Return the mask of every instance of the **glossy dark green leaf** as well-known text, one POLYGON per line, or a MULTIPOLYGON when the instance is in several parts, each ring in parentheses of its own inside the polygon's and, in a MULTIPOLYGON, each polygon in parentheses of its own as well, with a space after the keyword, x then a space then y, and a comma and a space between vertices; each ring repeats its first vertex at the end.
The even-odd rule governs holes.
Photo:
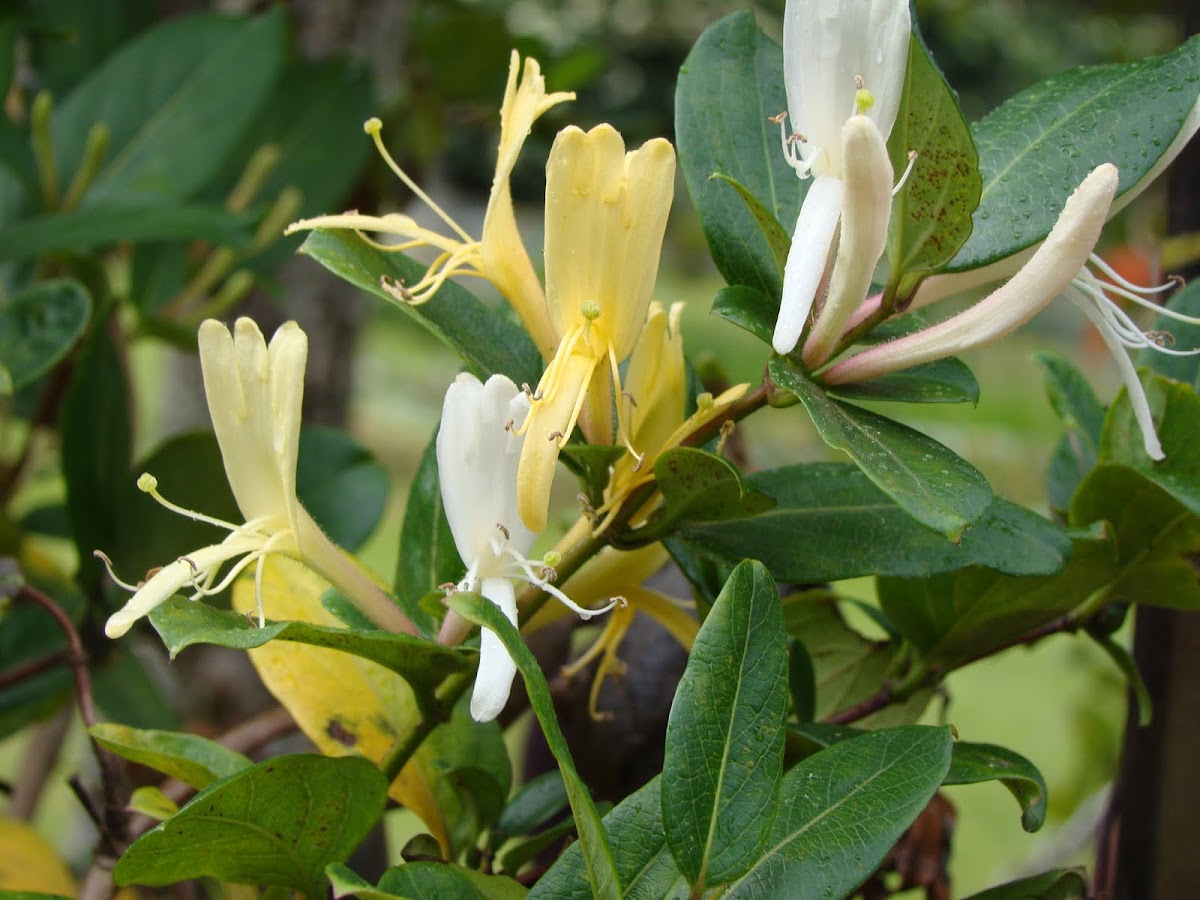
POLYGON ((432 635, 437 629, 438 619, 421 604, 421 598, 439 585, 458 582, 467 570, 458 554, 442 503, 436 455, 436 431, 424 452, 411 483, 401 532, 395 581, 396 594, 404 611, 425 634, 432 635))
MULTIPOLYGON (((688 883, 675 864, 665 837, 660 799, 660 779, 656 777, 616 806, 602 821, 611 843, 622 887, 621 896, 627 900, 664 900, 668 898, 686 898, 690 892, 688 883)), ((551 868, 538 881, 529 896, 533 900, 590 900, 585 864, 578 843, 567 848, 551 868)))
POLYGON ((1189 557, 1200 551, 1200 518, 1142 471, 1114 465, 1100 465, 1084 479, 1074 497, 1070 514, 1072 524, 1080 527, 1099 521, 1107 522, 1115 547, 1115 560, 1105 560, 1111 567, 1106 585, 1107 596, 1114 602, 1141 603, 1187 609, 1200 608, 1200 585, 1189 557))
POLYGON ((464 900, 520 900, 527 895, 527 890, 513 879, 498 875, 489 875, 451 863, 416 861, 388 869, 382 876, 377 886, 373 886, 345 866, 336 864, 329 866, 326 873, 336 898, 355 897, 365 900, 464 900))
POLYGON ((1060 528, 1040 516, 999 498, 962 535, 957 545, 915 524, 906 512, 869 481, 854 465, 842 463, 811 463, 770 470, 747 477, 747 484, 777 500, 777 506, 766 513, 729 523, 694 523, 681 527, 679 538, 717 559, 733 563, 749 557, 761 559, 781 582, 814 583, 878 574, 917 577, 977 564, 1013 574, 1045 574, 1060 570, 1071 545, 1060 528))
POLYGON ((450 607, 468 621, 491 630, 498 636, 513 659, 525 683, 531 706, 541 726, 548 746, 559 765, 575 821, 586 868, 587 882, 594 896, 603 900, 621 897, 621 888, 611 849, 592 800, 574 765, 570 752, 557 721, 550 692, 539 665, 518 632, 496 605, 477 594, 459 592, 448 599, 450 607))
POLYGON ((778 303, 757 289, 742 285, 733 285, 720 290, 713 301, 711 312, 748 332, 767 344, 771 343, 774 326, 778 313, 778 303))
POLYGON ((655 478, 665 501, 665 507, 650 518, 648 524, 634 533, 643 540, 660 538, 685 522, 716 522, 740 519, 765 512, 776 504, 773 499, 747 486, 737 468, 722 457, 695 448, 678 447, 659 454, 654 463, 655 478))
POLYGON ((915 403, 979 403, 979 385, 970 369, 960 359, 950 357, 916 366, 869 381, 829 387, 828 392, 844 399, 850 399, 915 403))
MULTIPOLYGON (((1137 363, 1151 368, 1159 374, 1200 388, 1200 355, 1169 355, 1146 348, 1137 354, 1137 363)), ((1200 325, 1181 322, 1161 313, 1154 323, 1151 330, 1158 333, 1169 335, 1168 346, 1173 349, 1184 350, 1200 348, 1200 325)), ((1181 290, 1173 294, 1166 306, 1173 311, 1194 317, 1200 317, 1200 279, 1194 279, 1181 290)))
POLYGON ((772 817, 764 812, 774 807, 781 777, 788 696, 786 639, 775 580, 763 565, 748 559, 734 570, 699 631, 673 702, 667 727, 662 779, 662 802, 667 840, 677 865, 694 886, 715 885, 735 879, 748 870, 762 851, 772 817))
POLYGON ((0 364, 10 373, 12 390, 18 390, 42 376, 63 358, 83 334, 91 313, 91 298, 85 288, 76 281, 64 279, 42 282, 10 299, 0 310, 0 364))
POLYGON ((57 97, 64 96, 71 88, 88 75, 110 55, 142 29, 153 22, 158 11, 152 0, 130 0, 120 3, 97 3, 92 0, 58 0, 51 4, 9 4, 10 9, 25 5, 36 10, 39 17, 24 35, 30 44, 29 51, 40 87, 49 90, 57 97))
POLYGON ((123 359, 105 323, 97 320, 77 356, 61 411, 60 426, 63 471, 67 489, 67 509, 80 562, 77 578, 85 588, 98 587, 104 570, 92 555, 93 550, 117 546, 123 527, 124 511, 120 505, 131 460, 131 429, 128 386, 123 359))
POLYGON ((785 160, 780 143, 780 126, 768 120, 787 109, 781 48, 760 32, 753 14, 747 10, 732 14, 710 26, 695 44, 680 70, 675 99, 676 138, 682 171, 702 225, 715 265, 729 284, 748 285, 775 299, 781 293, 782 279, 771 244, 736 190, 724 181, 710 178, 717 171, 741 183, 788 232, 795 224, 805 187, 785 160))
POLYGON ((1151 460, 1144 449, 1142 434, 1134 416, 1128 393, 1123 391, 1109 410, 1101 437, 1099 455, 1101 461, 1129 465, 1166 491, 1194 513, 1200 516, 1200 397, 1191 385, 1176 382, 1157 374, 1144 373, 1142 381, 1165 457, 1159 461, 1151 460))
POLYGON ((229 883, 277 885, 292 888, 311 898, 326 896, 325 866, 345 860, 371 829, 383 812, 387 791, 386 778, 371 762, 356 756, 333 758, 314 755, 277 756, 211 785, 186 804, 175 816, 143 835, 128 848, 115 867, 113 877, 118 885, 140 884, 161 886, 207 875, 229 883))
POLYGON ((773 358, 769 364, 770 377, 777 386, 794 394, 800 399, 827 445, 846 453, 874 483, 921 524, 954 540, 960 539, 964 528, 980 517, 992 502, 992 491, 986 480, 974 467, 940 443, 904 425, 863 409, 833 400, 817 385, 782 358, 773 358))
POLYGON ((971 895, 965 900, 1086 900, 1090 895, 1087 877, 1084 870, 1078 868, 1055 870, 1004 884, 971 895))
POLYGON ((370 246, 352 231, 316 231, 308 236, 299 252, 311 257, 339 277, 399 308, 459 355, 471 372, 483 380, 497 373, 506 375, 517 384, 537 384, 542 371, 542 358, 526 331, 504 314, 483 304, 463 287, 447 281, 431 300, 415 306, 399 302, 379 285, 382 276, 391 282, 414 283, 424 274, 424 267, 399 253, 386 253, 370 246))
POLYGON ((1085 376, 1072 362, 1057 354, 1042 351, 1034 356, 1043 368, 1047 395, 1051 406, 1067 431, 1052 456, 1048 479, 1050 501, 1055 509, 1065 511, 1069 506, 1071 497, 1081 480, 1095 464, 1105 412, 1103 407, 1085 376))
POLYGON ((177 239, 206 241, 237 246, 250 238, 252 219, 249 215, 235 215, 218 206, 179 204, 143 205, 98 205, 62 213, 43 214, 0 227, 0 260, 26 259, 62 251, 85 252, 127 241, 147 241, 177 239))
MULTIPOLYGON (((516 873, 525 865, 552 848, 558 846, 574 832, 574 822, 567 818, 531 836, 508 842, 497 857, 496 870, 509 873, 516 873)), ((601 808, 604 804, 597 804, 599 812, 604 812, 601 808)))
POLYGON ((1080 541, 1072 558, 1057 575, 1015 577, 976 566, 924 579, 878 578, 879 603, 896 627, 927 662, 949 668, 1000 649, 1079 606, 1114 576, 1113 562, 1103 545, 1091 546, 1080 541))
POLYGON ((340 431, 329 428, 310 427, 301 430, 296 478, 296 493, 304 507, 327 535, 337 544, 350 551, 357 550, 373 532, 384 512, 390 485, 387 472, 368 450, 340 431))
MULTIPOLYGON (((1047 788, 1041 773, 1029 760, 1009 749, 989 744, 955 741, 952 748, 951 763, 943 781, 944 785, 974 784, 989 781, 999 781, 1011 792, 1021 809, 1023 827, 1030 832, 1039 830, 1046 818, 1047 788)), ((799 735, 819 747, 828 747, 866 732, 861 729, 815 723, 803 723, 789 727, 791 732, 799 735)))
POLYGON ((767 209, 749 189, 734 178, 723 172, 717 171, 711 177, 727 184, 737 192, 762 233, 774 259, 778 274, 782 278, 791 242, 791 236, 783 227, 772 211, 767 209))
POLYGON ((817 686, 815 669, 812 659, 802 641, 793 638, 788 640, 788 683, 792 706, 792 712, 796 719, 802 723, 815 719, 817 686))
POLYGON ((51 126, 64 180, 76 171, 86 136, 94 123, 104 123, 110 133, 107 157, 84 199, 84 204, 122 204, 188 198, 208 182, 261 111, 282 69, 286 38, 286 16, 282 7, 274 7, 256 18, 239 21, 206 15, 170 20, 144 33, 107 60, 57 108, 51 126))
POLYGON ((785 777, 781 787, 779 808, 770 832, 767 850, 749 871, 721 896, 728 898, 757 898, 767 896, 786 896, 794 900, 816 900, 847 895, 872 873, 937 790, 950 764, 952 740, 948 729, 923 726, 907 726, 872 732, 837 744, 800 762, 785 777))
POLYGON ((594 506, 599 507, 603 502, 603 493, 609 482, 611 466, 626 453, 624 446, 575 444, 569 444, 562 448, 559 459, 580 479, 582 488, 594 506))
POLYGON ((165 602, 151 613, 150 619, 171 656, 194 644, 212 644, 239 649, 253 649, 275 639, 285 640, 342 651, 371 660, 400 675, 417 689, 433 689, 446 677, 467 668, 467 659, 457 651, 436 644, 425 639, 379 631, 348 630, 296 621, 267 622, 261 629, 236 612, 220 610, 203 603, 176 597, 165 602))
POLYGON ((1022 826, 1028 832, 1038 831, 1045 821, 1047 798, 1046 784, 1039 770, 1028 759, 1004 747, 988 744, 958 741, 954 743, 951 765, 942 784, 949 785, 973 784, 988 781, 999 781, 1010 791, 1022 810, 1022 826))
MULTIPOLYGON (((782 600, 782 612, 787 633, 804 644, 813 668, 815 703, 811 718, 820 720, 876 694, 893 671, 898 650, 892 643, 868 639, 850 627, 841 615, 838 596, 824 590, 811 590, 786 596, 782 600)), ((919 718, 929 699, 930 691, 920 691, 903 703, 896 703, 860 720, 861 724, 877 727, 911 724, 919 718)))
POLYGON ((894 198, 887 245, 890 273, 888 290, 901 299, 912 295, 922 274, 937 270, 951 259, 972 233, 972 214, 979 202, 982 184, 976 148, 955 95, 931 57, 920 34, 915 32, 910 42, 904 85, 896 120, 888 139, 889 156, 897 178, 909 164, 908 153, 915 151, 917 156, 903 190, 894 198))
POLYGON ((522 786, 508 803, 495 825, 495 830, 503 835, 519 835, 531 832, 567 808, 569 802, 561 774, 556 771, 550 771, 535 777, 522 786))
POLYGON ((250 767, 252 762, 242 754, 195 734, 139 729, 111 723, 99 723, 88 729, 93 739, 123 758, 149 767, 198 789, 202 789, 218 779, 231 775, 250 767))
POLYGON ((1120 172, 1118 199, 1147 175, 1171 146, 1200 93, 1200 39, 1193 38, 1171 53, 1131 63, 1073 69, 1042 82, 1014 96, 972 127, 984 183, 972 235, 950 264, 955 271, 978 268, 1040 242, 1050 230, 1068 196, 1097 164, 1114 163, 1120 172))

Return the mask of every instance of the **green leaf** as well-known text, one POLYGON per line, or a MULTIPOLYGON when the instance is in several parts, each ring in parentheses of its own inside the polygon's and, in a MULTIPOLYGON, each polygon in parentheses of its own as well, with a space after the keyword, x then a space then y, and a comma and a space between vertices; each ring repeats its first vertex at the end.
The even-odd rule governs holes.
POLYGON ((789 663, 788 672, 788 680, 789 692, 795 717, 802 723, 815 719, 817 686, 816 679, 816 672, 812 659, 802 641, 793 638, 788 640, 789 663))
POLYGON ((1048 491, 1052 507, 1063 512, 1069 507, 1070 499, 1084 476, 1094 467, 1105 411, 1091 386, 1077 367, 1067 359, 1054 353, 1042 352, 1033 357, 1043 366, 1047 394, 1052 407, 1066 429, 1066 433, 1057 446, 1051 460, 1048 476, 1048 491))
POLYGON ((522 786, 508 803, 493 828, 501 835, 509 836, 526 834, 541 826, 564 810, 569 802, 562 776, 557 770, 551 770, 535 777, 522 786))
POLYGON ((1145 452, 1141 430, 1136 421, 1127 391, 1122 391, 1110 409, 1101 434, 1099 456, 1101 461, 1127 464, 1170 494, 1195 514, 1200 515, 1200 398, 1192 386, 1173 381, 1160 375, 1147 373, 1142 381, 1166 459, 1154 461, 1145 452))
POLYGON ((797 583, 815 583, 878 574, 918 577, 978 564, 1013 574, 1045 574, 1060 570, 1071 545, 1059 527, 1022 507, 996 497, 987 511, 962 533, 958 545, 916 525, 905 511, 880 491, 855 466, 843 463, 811 463, 764 471, 747 478, 748 485, 776 499, 778 505, 766 513, 728 523, 689 523, 680 528, 679 538, 710 556, 734 564, 744 558, 757 558, 770 568, 777 579, 797 583))
MULTIPOLYGON (((815 706, 811 717, 819 720, 868 698, 878 692, 886 678, 892 674, 896 664, 897 648, 888 642, 870 640, 848 626, 840 612, 836 595, 820 590, 812 590, 783 597, 782 612, 787 633, 803 643, 810 659, 815 681, 815 706)), ((892 705, 859 721, 873 727, 910 724, 919 718, 931 695, 930 691, 919 691, 906 702, 892 705)))
POLYGON ((242 754, 195 734, 139 729, 111 723, 99 723, 88 729, 91 737, 116 754, 135 763, 147 766, 198 789, 206 787, 214 781, 236 773, 250 767, 252 762, 242 754))
POLYGON ((940 443, 906 426, 866 410, 830 399, 821 388, 781 358, 775 357, 769 363, 769 374, 774 383, 800 398, 826 444, 846 453, 876 485, 921 524, 957 542, 965 527, 980 517, 992 502, 992 491, 985 478, 971 465, 940 443))
POLYGON ((297 497, 316 522, 333 541, 350 552, 359 549, 374 530, 384 511, 390 486, 387 472, 368 450, 348 436, 332 428, 310 427, 301 430, 296 478, 297 497))
POLYGON ((782 278, 791 242, 791 237, 771 211, 765 208, 755 195, 739 181, 723 172, 717 171, 710 177, 724 182, 736 191, 751 214, 766 240, 775 262, 778 275, 782 278))
POLYGON ((569 444, 560 451, 560 460, 580 479, 581 484, 591 503, 597 508, 604 502, 603 493, 609 482, 611 466, 626 453, 624 446, 575 444, 569 444))
POLYGON ((542 371, 541 356, 526 331, 505 315, 483 304, 464 288, 450 281, 445 282, 432 299, 416 306, 399 302, 379 285, 382 276, 392 282, 413 283, 424 274, 426 268, 398 252, 386 252, 373 248, 351 231, 315 231, 307 237, 299 252, 311 257, 336 275, 400 309, 460 356, 470 371, 482 380, 496 373, 505 374, 517 384, 537 384, 542 371))
POLYGON ((460 900, 520 900, 527 895, 526 888, 506 876, 489 875, 451 863, 416 861, 388 869, 382 876, 377 886, 373 886, 345 866, 337 864, 330 865, 326 871, 335 898, 356 897, 362 900, 460 900))
POLYGON ((896 120, 888 139, 889 155, 897 177, 908 167, 908 153, 916 150, 917 158, 903 190, 894 199, 887 243, 887 256, 891 272, 887 290, 900 298, 911 297, 922 275, 938 269, 951 260, 972 233, 972 214, 979 202, 982 185, 977 150, 954 93, 935 64, 920 34, 915 32, 910 42, 904 85, 896 120))
POLYGON ((1116 202, 1151 171, 1171 145, 1196 102, 1200 83, 1200 39, 1192 38, 1172 53, 1131 63, 1073 69, 1041 82, 1011 98, 972 127, 984 182, 973 233, 949 266, 952 271, 976 269, 1038 243, 1047 235, 1069 195, 1099 163, 1115 163, 1120 173, 1116 202))
POLYGON ((513 874, 518 872, 524 865, 551 848, 561 846, 564 839, 574 833, 574 821, 568 818, 531 836, 507 842, 503 850, 497 855, 495 867, 497 871, 513 874))
POLYGON ((411 483, 401 531, 395 582, 395 590, 401 606, 412 621, 427 635, 435 634, 439 620, 421 604, 421 599, 438 585, 458 582, 467 570, 458 554, 442 503, 436 455, 436 431, 424 452, 411 483))
POLYGON ((1114 574, 1111 560, 1103 545, 1092 547, 1081 541, 1076 553, 1059 574, 1037 577, 1004 575, 986 568, 972 567, 926 579, 878 578, 877 587, 880 604, 894 625, 929 664, 948 669, 999 650, 1079 606, 1096 591, 1105 587, 1114 574))
MULTIPOLYGON (((660 777, 655 777, 616 806, 603 820, 604 829, 612 844, 614 857, 623 888, 621 896, 627 900, 656 900, 689 896, 688 883, 677 868, 666 841, 660 801, 660 777)), ((580 846, 576 843, 568 847, 554 864, 538 881, 530 893, 530 900, 591 900, 586 878, 586 870, 580 846)))
POLYGON ((117 885, 139 884, 160 886, 205 876, 237 884, 268 884, 293 888, 312 898, 326 896, 325 866, 346 859, 371 829, 383 812, 387 791, 386 777, 371 763, 359 757, 332 758, 303 754, 275 757, 211 785, 186 804, 175 816, 143 835, 128 848, 115 867, 113 877, 117 885))
POLYGON ((759 290, 742 285, 735 285, 720 289, 713 302, 711 312, 748 332, 767 344, 771 343, 775 323, 778 313, 778 303, 759 290))
POLYGON ((1189 557, 1200 551, 1200 518, 1144 473, 1121 466, 1100 465, 1085 478, 1075 496, 1070 513, 1072 525, 1080 527, 1099 521, 1109 522, 1115 549, 1116 560, 1105 560, 1112 567, 1104 588, 1111 602, 1143 603, 1186 609, 1200 608, 1200 585, 1189 557))
POLYGON ((1153 699, 1130 651, 1114 640, 1112 634, 1098 634, 1090 628, 1088 633, 1117 667, 1123 676, 1136 705, 1138 713, 1138 726, 1144 728, 1151 724, 1153 717, 1153 699))
POLYGON ((666 505, 652 516, 646 526, 634 532, 633 536, 643 541, 656 540, 668 534, 683 522, 716 522, 741 519, 764 512, 776 505, 772 498, 747 486, 737 468, 722 457, 695 448, 678 447, 659 454, 654 463, 655 478, 666 505))
POLYGON ((965 900, 1085 900, 1090 896, 1086 874, 1081 868, 1054 870, 994 887, 972 895, 965 900))
POLYGON ((97 205, 67 212, 48 213, 13 222, 0 228, 0 260, 16 260, 33 258, 60 251, 86 252, 120 243, 159 240, 202 240, 239 247, 249 239, 253 219, 248 215, 234 215, 221 207, 195 204, 171 204, 153 205, 143 202, 139 204, 113 204, 97 205))
POLYGON ((349 630, 294 621, 268 622, 261 629, 238 613, 175 597, 158 606, 150 615, 150 619, 172 658, 185 648, 195 644, 211 644, 239 649, 253 649, 275 639, 285 640, 342 651, 370 660, 400 675, 418 691, 430 691, 450 675, 467 669, 467 661, 458 651, 441 646, 426 639, 379 631, 349 630))
POLYGON ((868 381, 828 387, 828 392, 841 398, 874 401, 891 401, 913 403, 955 403, 968 402, 976 406, 979 398, 979 385, 970 369, 960 359, 950 357, 916 366, 868 381))
POLYGON ((1047 798, 1046 784, 1039 770, 1027 759, 1011 750, 996 745, 959 741, 954 744, 951 765, 942 784, 947 785, 970 784, 998 780, 1010 791, 1022 810, 1022 826, 1026 832, 1038 831, 1045 822, 1047 798))
MULTIPOLYGON (((1136 361, 1141 365, 1148 366, 1160 375, 1189 384, 1200 389, 1200 355, 1170 355, 1148 348, 1139 352, 1136 361)), ((1200 325, 1181 322, 1168 316, 1160 314, 1152 326, 1152 331, 1171 335, 1169 346, 1175 349, 1186 350, 1200 347, 1200 325)), ((1168 309, 1191 317, 1200 317, 1200 279, 1194 279, 1181 290, 1175 293, 1166 305, 1168 309)))
POLYGON ((697 889, 733 880, 748 870, 763 849, 781 780, 788 695, 786 639, 775 580, 761 564, 747 560, 734 570, 699 631, 674 699, 667 727, 662 779, 662 802, 667 840, 677 865, 697 889))
MULTIPOLYGON (((133 789, 127 806, 130 811, 139 813, 157 821, 164 821, 177 813, 179 808, 177 804, 163 793, 159 788, 151 786, 144 786, 133 789)), ((251 765, 247 759, 247 766, 251 765)))
MULTIPOLYGON (((1022 810, 1022 824, 1026 831, 1035 832, 1044 824, 1047 799, 1047 788, 1042 775, 1029 760, 1009 749, 989 744, 954 741, 951 762, 942 785, 957 785, 999 781, 1011 792, 1022 810)), ((828 747, 867 732, 861 729, 815 723, 803 723, 790 726, 790 731, 801 736, 822 748, 828 747)))
POLYGON ((576 770, 565 739, 558 725, 549 688, 537 662, 514 627, 496 605, 477 594, 460 592, 449 598, 449 607, 468 621, 491 630, 500 639, 522 675, 532 708, 541 726, 548 746, 558 763, 570 802, 586 866, 587 879, 594 896, 603 900, 620 897, 620 884, 612 853, 591 797, 576 770))
POLYGON ((128 387, 123 359, 102 317, 93 324, 91 332, 77 356, 61 411, 60 426, 63 474, 66 481, 68 514, 80 563, 77 578, 85 589, 98 588, 104 569, 92 555, 94 549, 116 546, 123 527, 124 511, 120 503, 131 460, 131 429, 128 387))
POLYGON ((775 251, 738 192, 723 181, 710 178, 718 172, 744 186, 777 221, 790 228, 796 221, 805 187, 787 163, 780 145, 780 128, 768 119, 787 109, 781 48, 759 31, 753 13, 747 10, 732 14, 710 26, 692 48, 680 71, 675 98, 676 138, 681 167, 716 267, 729 284, 751 286, 770 298, 778 298, 783 285, 775 251))
POLYGON ((42 282, 11 298, 0 310, 0 362, 11 377, 10 393, 34 382, 62 360, 83 334, 91 313, 91 299, 85 287, 69 278, 42 282))
POLYGON ((209 182, 250 125, 257 119, 282 69, 286 38, 286 13, 281 7, 274 7, 257 17, 237 22, 206 15, 171 20, 141 35, 107 60, 57 108, 51 125, 61 174, 75 172, 87 133, 94 123, 104 123, 109 133, 109 149, 105 162, 84 199, 84 204, 139 204, 147 201, 188 198, 209 182))
POLYGON ((778 811, 770 833, 767 852, 760 857, 752 869, 723 894, 723 898, 757 898, 767 896, 786 896, 794 900, 815 900, 848 895, 871 874, 935 793, 950 765, 952 743, 948 728, 908 726, 873 732, 840 743, 802 761, 784 777, 778 811))

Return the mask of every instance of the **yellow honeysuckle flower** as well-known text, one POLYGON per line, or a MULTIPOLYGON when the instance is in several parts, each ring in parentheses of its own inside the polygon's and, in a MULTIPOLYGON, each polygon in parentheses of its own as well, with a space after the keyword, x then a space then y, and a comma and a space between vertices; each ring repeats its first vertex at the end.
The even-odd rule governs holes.
MULTIPOLYGON (((607 123, 586 132, 572 126, 563 129, 554 141, 547 167, 545 262, 547 304, 558 347, 536 391, 522 432, 528 432, 518 471, 519 512, 526 526, 533 531, 544 530, 556 459, 578 420, 590 440, 596 443, 612 442, 612 388, 621 396, 619 366, 633 350, 644 325, 656 277, 661 247, 673 192, 675 160, 670 142, 656 138, 627 154, 621 135, 607 123)), ((617 406, 620 437, 633 450, 620 402, 617 406)))
POLYGON ((104 629, 110 638, 121 637, 138 619, 181 590, 191 590, 193 599, 222 592, 249 564, 256 563, 256 584, 261 585, 263 563, 270 554, 282 554, 297 559, 328 580, 382 627, 414 634, 413 626, 385 594, 342 550, 332 543, 297 500, 295 484, 304 382, 308 345, 306 334, 292 321, 278 328, 269 346, 255 323, 250 318, 239 318, 232 334, 222 323, 209 319, 200 326, 198 343, 207 403, 228 480, 245 524, 230 523, 173 504, 158 493, 156 479, 147 472, 138 479, 138 487, 172 511, 230 532, 223 542, 201 548, 163 566, 139 586, 126 584, 109 571, 115 582, 134 593, 125 606, 110 617, 104 629), (218 580, 223 565, 233 562, 232 568, 218 580))
POLYGON ((715 398, 708 394, 699 396, 696 412, 685 420, 684 413, 687 378, 680 325, 683 303, 673 304, 668 315, 660 303, 655 302, 650 305, 645 327, 631 357, 624 382, 625 392, 636 404, 630 413, 630 440, 643 456, 624 456, 614 465, 607 492, 606 502, 601 511, 614 511, 628 494, 653 479, 653 463, 660 454, 679 445, 686 437, 717 417, 746 393, 750 386, 747 382, 731 387, 715 398))
POLYGON ((409 216, 395 213, 375 217, 352 212, 301 220, 289 226, 285 233, 311 229, 348 229, 400 236, 404 242, 392 246, 362 238, 382 251, 401 252, 429 246, 441 252, 420 281, 412 285, 384 283, 383 287, 401 302, 419 305, 432 297, 447 278, 466 274, 490 281, 512 305, 546 359, 552 357, 558 342, 548 315, 543 290, 517 228, 510 191, 510 177, 523 143, 536 119, 555 105, 576 98, 573 92, 548 93, 537 61, 527 57, 522 68, 519 55, 514 49, 500 115, 501 131, 496 168, 480 240, 475 240, 437 204, 398 166, 380 139, 381 122, 371 118, 364 126, 390 169, 452 230, 450 236, 422 227, 409 216))

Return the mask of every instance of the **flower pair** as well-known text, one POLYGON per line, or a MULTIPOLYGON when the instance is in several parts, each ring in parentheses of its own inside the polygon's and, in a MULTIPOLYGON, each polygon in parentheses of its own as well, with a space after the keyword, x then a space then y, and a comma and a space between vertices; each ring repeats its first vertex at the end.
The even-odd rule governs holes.
MULTIPOLYGON (((783 295, 773 342, 777 353, 792 353, 819 298, 821 302, 800 353, 810 371, 825 366, 849 333, 879 310, 879 298, 864 299, 877 263, 884 250, 891 210, 892 172, 886 145, 903 90, 910 26, 907 0, 865 0, 859 4, 834 0, 788 0, 784 32, 785 75, 792 134, 784 127, 784 154, 801 177, 815 176, 802 206, 785 269, 783 295)), ((1072 298, 1097 327, 1118 364, 1150 458, 1163 458, 1146 396, 1126 349, 1143 347, 1170 354, 1194 353, 1200 350, 1173 350, 1157 335, 1144 333, 1109 297, 1110 292, 1184 322, 1198 321, 1154 305, 1148 297, 1170 286, 1142 288, 1122 280, 1103 286, 1087 267, 1089 262, 1113 279, 1115 275, 1093 252, 1105 221, 1159 173, 1200 126, 1200 116, 1194 110, 1157 167, 1114 204, 1119 174, 1111 163, 1094 168, 1071 196, 1043 244, 975 272, 931 277, 918 291, 913 307, 1007 276, 1007 283, 959 314, 923 330, 865 350, 833 364, 819 375, 829 385, 867 380, 987 344, 1021 327, 1060 293, 1072 298)))

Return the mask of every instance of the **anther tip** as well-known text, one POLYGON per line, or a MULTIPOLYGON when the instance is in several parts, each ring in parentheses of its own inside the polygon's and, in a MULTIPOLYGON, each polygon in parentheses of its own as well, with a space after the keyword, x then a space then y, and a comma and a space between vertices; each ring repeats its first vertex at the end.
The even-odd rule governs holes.
POLYGON ((363 128, 365 133, 373 137, 377 135, 382 130, 382 121, 377 117, 370 117, 364 124, 363 128))
POLYGON ((137 487, 142 491, 146 493, 150 493, 157 490, 158 482, 156 478, 149 473, 142 473, 137 480, 137 487))

